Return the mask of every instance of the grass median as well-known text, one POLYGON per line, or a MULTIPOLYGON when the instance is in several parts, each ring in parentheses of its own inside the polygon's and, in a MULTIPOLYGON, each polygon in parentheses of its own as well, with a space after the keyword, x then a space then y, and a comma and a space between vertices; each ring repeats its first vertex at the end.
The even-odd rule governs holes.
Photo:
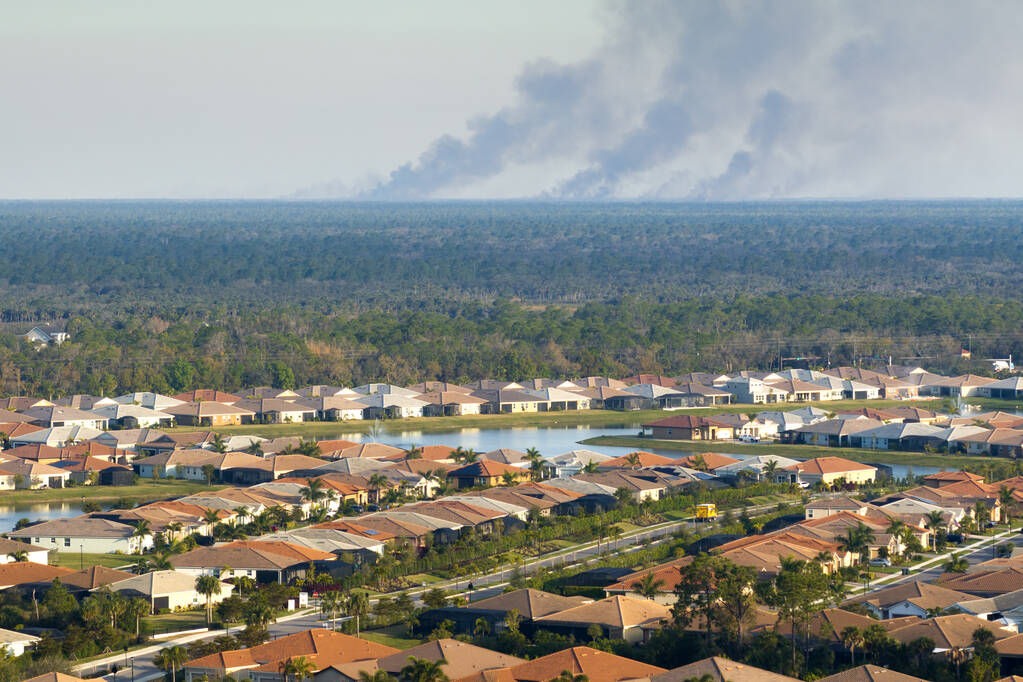
POLYGON ((130 486, 81 486, 53 489, 5 491, 3 495, 3 503, 7 505, 27 503, 69 501, 98 501, 129 500, 133 502, 141 502, 188 495, 203 491, 219 490, 227 486, 219 485, 207 486, 204 482, 162 479, 154 481, 146 479, 130 486))

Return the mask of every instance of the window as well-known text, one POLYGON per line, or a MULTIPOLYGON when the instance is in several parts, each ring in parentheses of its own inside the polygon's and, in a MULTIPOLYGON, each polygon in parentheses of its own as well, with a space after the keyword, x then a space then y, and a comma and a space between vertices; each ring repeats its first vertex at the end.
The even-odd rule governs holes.
POLYGON ((51 541, 50 539, 51 544, 55 544, 56 543, 56 539, 55 537, 51 537, 51 541))
POLYGON ((66 547, 70 547, 71 545, 71 538, 67 537, 69 538, 64 538, 64 546, 66 547))

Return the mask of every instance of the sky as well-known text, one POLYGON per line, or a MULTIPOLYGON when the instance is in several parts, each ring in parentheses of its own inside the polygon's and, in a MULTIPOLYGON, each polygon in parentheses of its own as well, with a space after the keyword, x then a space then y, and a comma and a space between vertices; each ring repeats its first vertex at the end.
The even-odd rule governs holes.
POLYGON ((707 0, 432 0, 300 0, 110 1, 0 0, 0 197, 10 199, 135 198, 576 199, 727 200, 798 198, 1020 197, 1023 184, 1023 40, 1023 2, 707 0))

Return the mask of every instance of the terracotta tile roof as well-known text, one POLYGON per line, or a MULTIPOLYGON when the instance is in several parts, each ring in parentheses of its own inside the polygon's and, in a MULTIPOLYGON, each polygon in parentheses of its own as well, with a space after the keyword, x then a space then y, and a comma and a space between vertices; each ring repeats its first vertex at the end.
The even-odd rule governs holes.
POLYGON ((930 481, 939 482, 951 482, 970 481, 983 482, 985 477, 966 471, 952 471, 950 472, 942 471, 926 475, 922 478, 926 482, 930 481))
POLYGON ((925 619, 911 625, 893 630, 889 633, 892 638, 904 644, 925 636, 932 640, 936 648, 947 649, 954 647, 971 647, 973 634, 979 628, 988 628, 997 639, 1004 639, 1014 634, 997 626, 995 623, 968 614, 956 614, 925 619))
POLYGON ((82 570, 62 576, 59 578, 65 585, 89 590, 116 582, 134 577, 132 573, 100 566, 91 566, 82 570))
POLYGON ((404 456, 405 451, 400 448, 379 443, 372 442, 368 443, 362 443, 330 454, 332 458, 364 457, 375 458, 381 458, 393 456, 404 456))
POLYGON ((876 472, 876 467, 856 462, 842 458, 829 456, 816 458, 787 467, 785 469, 797 471, 801 473, 815 474, 819 475, 840 473, 852 471, 875 470, 876 472))
POLYGON ((604 461, 600 463, 600 467, 631 467, 634 465, 629 462, 630 455, 637 455, 639 459, 638 467, 667 466, 675 465, 686 466, 692 465, 683 465, 680 460, 667 457, 644 451, 637 451, 632 453, 604 461))
POLYGON ((936 584, 920 581, 910 581, 878 590, 846 600, 843 604, 867 603, 882 609, 904 601, 917 600, 926 600, 931 602, 936 606, 946 607, 964 601, 972 599, 972 595, 954 590, 936 584))
POLYGON ((373 517, 360 517, 356 519, 361 526, 390 533, 397 537, 414 538, 421 538, 431 534, 433 532, 430 528, 401 519, 390 518, 386 517, 375 516, 373 517))
POLYGON ((504 473, 509 472, 516 476, 525 476, 529 473, 521 468, 515 467, 492 460, 479 460, 447 472, 449 477, 501 477, 504 473))
MULTIPOLYGON (((851 626, 863 629, 879 622, 876 619, 860 614, 838 608, 827 608, 817 613, 809 622, 806 632, 816 636, 826 638, 833 643, 840 642, 840 634, 844 628, 851 626)), ((784 621, 778 623, 776 631, 786 636, 790 636, 792 631, 791 623, 784 621)))
POLYGON ((671 427, 687 429, 694 429, 709 426, 714 426, 731 427, 732 425, 722 421, 716 420, 712 417, 705 417, 694 415, 674 415, 669 417, 652 422, 642 424, 643 428, 652 427, 671 427))
POLYGON ((625 628, 641 626, 654 627, 671 619, 671 609, 652 600, 619 595, 615 595, 599 601, 581 605, 559 612, 537 618, 536 621, 563 623, 595 623, 617 628, 625 628))
POLYGON ((916 677, 870 664, 866 664, 819 679, 818 682, 928 682, 923 678, 916 677))
POLYGON ((279 570, 315 559, 334 560, 336 556, 314 549, 278 541, 240 541, 235 543, 212 547, 201 547, 182 554, 171 557, 171 564, 176 567, 199 568, 216 568, 227 566, 234 568, 279 570), (285 551, 285 545, 291 548, 285 551))
POLYGON ((742 461, 719 453, 707 452, 687 456, 683 458, 673 461, 674 465, 692 468, 697 468, 697 457, 702 458, 707 469, 712 471, 718 468, 742 461))
POLYGON ((681 682, 692 679, 703 679, 708 675, 713 682, 780 682, 792 682, 797 679, 745 664, 720 657, 709 657, 668 671, 651 677, 649 682, 681 682))
POLYGON ((519 658, 449 638, 432 641, 376 660, 376 668, 397 674, 408 664, 408 658, 413 657, 432 661, 445 660, 445 664, 440 667, 450 679, 460 678, 487 670, 510 667, 526 662, 519 658))
POLYGON ((223 403, 210 400, 210 401, 187 402, 180 405, 165 407, 162 411, 173 416, 185 416, 199 418, 217 415, 254 415, 254 411, 228 403, 223 403))
POLYGON ((680 580, 680 568, 692 562, 693 557, 688 556, 680 558, 626 575, 619 581, 605 587, 605 591, 610 592, 632 591, 648 574, 652 574, 655 580, 661 583, 660 592, 672 593, 680 580))
POLYGON ((57 566, 53 566, 31 562, 11 562, 4 564, 0 564, 0 586, 10 586, 31 583, 51 582, 55 577, 62 577, 74 573, 73 569, 57 566))
POLYGON ((339 530, 351 534, 375 540, 386 542, 394 539, 399 536, 387 531, 374 529, 353 521, 336 520, 313 525, 309 528, 318 528, 334 530, 339 530))
POLYGON ((592 601, 584 597, 566 597, 529 588, 524 588, 470 603, 469 608, 502 611, 509 611, 516 608, 523 618, 533 619, 567 610, 592 601))
POLYGON ((92 681, 58 672, 52 672, 24 680, 24 682, 94 682, 92 681))
POLYGON ((206 389, 190 391, 171 396, 176 400, 180 400, 186 403, 200 401, 212 401, 222 403, 233 403, 242 400, 240 396, 235 395, 219 391, 206 389))
POLYGON ((43 427, 32 424, 20 422, 9 422, 5 423, 0 423, 0 432, 10 438, 45 430, 43 427))
MULTIPOLYGON (((355 637, 322 629, 311 629, 283 637, 248 649, 228 651, 188 661, 182 667, 223 669, 230 668, 255 667, 287 660, 299 656, 307 656, 320 669, 336 664, 362 660, 377 659, 400 652, 397 649, 355 637)), ((270 671, 277 672, 275 667, 270 671)))
POLYGON ((559 676, 561 672, 566 670, 575 675, 586 675, 590 682, 617 682, 651 677, 667 671, 661 668, 627 658, 607 653, 583 646, 579 646, 562 650, 513 667, 509 669, 512 677, 520 682, 545 682, 559 676))
POLYGON ((999 594, 1023 589, 1023 569, 1011 566, 997 570, 981 570, 963 574, 946 573, 938 579, 939 584, 947 588, 978 595, 999 594))
POLYGON ((425 461, 434 462, 441 460, 452 459, 455 449, 449 446, 441 445, 430 445, 420 447, 420 456, 418 460, 410 460, 413 461, 425 461))
POLYGON ((669 388, 676 385, 675 379, 661 375, 649 374, 638 374, 627 377, 622 380, 626 385, 643 384, 652 384, 669 388))

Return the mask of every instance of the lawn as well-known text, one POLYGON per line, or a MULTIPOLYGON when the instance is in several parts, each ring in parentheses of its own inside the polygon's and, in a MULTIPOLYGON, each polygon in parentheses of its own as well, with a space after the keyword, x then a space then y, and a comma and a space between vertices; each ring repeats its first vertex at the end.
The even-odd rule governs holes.
POLYGON ((147 616, 143 620, 150 627, 152 634, 189 630, 207 627, 205 609, 194 611, 187 611, 147 616))
POLYGON ((361 638, 398 649, 405 650, 420 645, 424 641, 420 639, 410 638, 406 636, 406 630, 404 625, 395 625, 390 627, 369 631, 363 631, 359 634, 361 638))
POLYGON ((631 447, 639 449, 651 449, 730 453, 754 455, 766 455, 770 454, 797 459, 807 459, 824 456, 838 456, 857 461, 874 463, 947 467, 1006 462, 1005 458, 899 451, 877 450, 843 447, 839 448, 811 445, 797 445, 770 443, 753 444, 711 441, 660 440, 647 438, 611 436, 601 436, 580 441, 582 445, 597 445, 631 447))
POLYGON ((148 479, 131 486, 83 486, 55 489, 4 491, 4 500, 6 504, 63 501, 113 501, 123 499, 139 502, 189 495, 197 492, 209 490, 219 490, 225 486, 207 486, 204 482, 194 481, 169 480, 165 479, 153 481, 148 479))
POLYGON ((126 555, 110 554, 98 554, 86 553, 82 554, 69 552, 50 553, 51 564, 79 570, 82 568, 96 565, 111 568, 118 568, 130 565, 134 557, 126 555))

